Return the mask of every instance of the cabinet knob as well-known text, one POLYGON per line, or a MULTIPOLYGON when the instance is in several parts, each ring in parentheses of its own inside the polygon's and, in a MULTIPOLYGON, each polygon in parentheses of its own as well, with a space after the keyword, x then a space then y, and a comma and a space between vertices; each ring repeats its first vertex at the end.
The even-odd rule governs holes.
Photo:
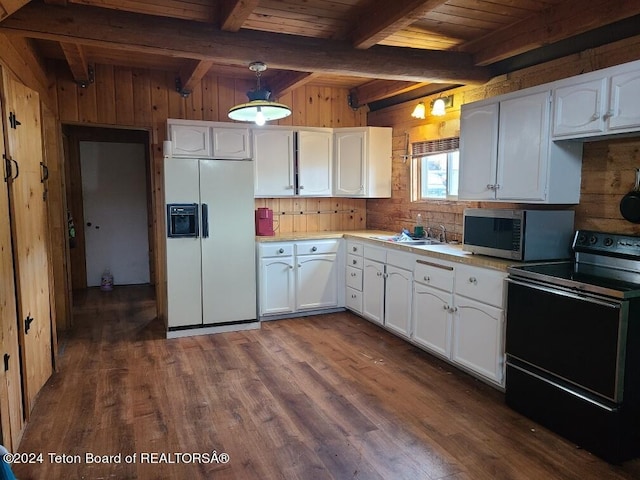
POLYGON ((357 276, 356 275, 356 273, 352 272, 351 275, 353 277, 357 276))
POLYGON ((610 118, 614 116, 614 113, 611 109, 604 114, 602 118, 606 121, 610 118))
POLYGON ((428 276, 424 276, 424 281, 426 282, 430 282, 430 277, 428 276))
POLYGON ((317 251, 317 247, 315 246, 314 245, 311 249, 312 252, 316 252, 317 251))
POLYGON ((352 294, 351 297, 353 299, 355 299, 357 296, 354 294, 352 294))
POLYGON ((357 265, 358 261, 357 263, 357 260, 353 259, 355 260, 352 260, 352 264, 355 265, 357 265))
POLYGON ((469 277, 469 283, 476 285, 477 284, 477 280, 476 277, 469 277))
POLYGON ((280 254, 284 253, 284 249, 282 248, 281 248, 276 252, 280 254))
POLYGON ((289 265, 288 267, 289 269, 293 269, 295 267, 293 265, 289 265))
POLYGON ((301 185, 298 187, 300 191, 301 190, 305 188, 303 187, 305 186, 301 185))
POLYGON ((450 306, 445 304, 443 307, 444 310, 450 310, 450 306))
POLYGON ((352 251, 355 252, 359 251, 358 250, 358 248, 356 247, 352 247, 352 251))
POLYGON ((382 276, 382 273, 381 272, 377 272, 377 276, 382 276))

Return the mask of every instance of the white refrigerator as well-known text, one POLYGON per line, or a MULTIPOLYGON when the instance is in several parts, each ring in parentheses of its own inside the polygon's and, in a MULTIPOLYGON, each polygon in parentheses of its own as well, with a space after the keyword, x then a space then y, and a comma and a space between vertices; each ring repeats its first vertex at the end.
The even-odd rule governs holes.
POLYGON ((170 237, 168 219, 166 245, 168 310, 168 322, 169 332, 208 327, 226 327, 212 331, 224 331, 247 328, 247 324, 257 321, 253 165, 252 160, 219 160, 166 157, 164 162, 165 174, 165 204, 193 204, 197 211, 196 227, 197 235, 190 237, 170 237))

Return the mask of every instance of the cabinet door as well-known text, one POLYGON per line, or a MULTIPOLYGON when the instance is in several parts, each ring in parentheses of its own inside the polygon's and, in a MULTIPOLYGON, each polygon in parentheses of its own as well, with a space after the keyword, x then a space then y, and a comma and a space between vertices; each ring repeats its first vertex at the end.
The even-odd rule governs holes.
POLYGON ((381 325, 384 323, 384 296, 385 292, 384 283, 384 264, 367 259, 364 260, 363 277, 363 315, 367 318, 381 325))
POLYGON ((251 149, 249 129, 233 128, 219 128, 215 127, 213 130, 213 157, 220 159, 246 159, 251 158, 251 149))
POLYGON ((329 308, 338 306, 338 263, 336 254, 321 254, 317 255, 301 255, 296 257, 296 307, 300 310, 308 309, 329 308))
POLYGON ((334 195, 339 196, 361 196, 365 194, 366 157, 367 153, 366 148, 366 131, 357 131, 353 132, 337 132, 334 137, 334 143, 335 153, 334 157, 335 165, 335 184, 334 195))
MULTIPOLYGON (((2 434, 1 443, 11 451, 16 451, 23 427, 22 391, 18 339, 18 319, 16 307, 16 295, 14 279, 14 268, 11 245, 11 226, 9 220, 8 188, 6 182, 0 180, 0 218, 6 219, 0 222, 0 250, 0 277, 2 281, 0 285, 0 354, 4 364, 0 369, 0 430, 2 434)), ((2 132, 3 125, 0 121, 0 151, 4 152, 4 138, 2 132)))
POLYGON ((413 276, 411 271, 399 268, 388 264, 386 267, 385 292, 385 312, 384 317, 386 325, 395 332, 407 338, 410 336, 412 297, 412 288, 413 276))
POLYGON ((211 137, 211 130, 209 126, 199 125, 177 125, 171 124, 169 127, 169 133, 172 144, 172 154, 175 156, 185 156, 203 158, 209 158, 213 156, 211 137))
POLYGON ((295 281, 293 257, 288 257, 284 258, 263 258, 260 262, 260 316, 291 313, 295 311, 295 281))
POLYGON ((255 192, 255 196, 278 197, 295 195, 294 185, 293 148, 293 130, 253 130, 253 141, 255 192))
POLYGON ((640 90, 640 71, 626 73, 612 76, 610 86, 610 95, 608 117, 608 128, 613 131, 629 129, 630 130, 636 130, 640 129, 640 95, 637 94, 640 90))
POLYGON ((459 199, 493 199, 496 193, 492 187, 496 182, 497 147, 498 139, 498 126, 499 106, 497 102, 489 105, 477 106, 463 106, 461 113, 460 126, 460 160, 459 183, 459 199))
POLYGON ((332 132, 316 131, 298 131, 298 183, 299 195, 306 196, 332 196, 332 158, 333 136, 332 132))
POLYGON ((500 102, 500 119, 499 124, 496 198, 507 200, 524 200, 537 201, 545 199, 548 162, 550 93, 546 91, 510 99, 500 102))
POLYGON ((606 79, 603 78, 555 89, 553 94, 554 104, 553 129, 553 137, 572 138, 581 137, 585 134, 603 132, 605 127, 604 115, 606 111, 607 96, 606 91, 606 79))
POLYGON ((503 375, 504 347, 503 334, 503 310, 469 299, 457 295, 455 301, 456 305, 454 317, 452 360, 457 363, 497 383, 502 385, 503 375))
POLYGON ((20 123, 14 128, 6 128, 8 157, 19 163, 19 174, 9 184, 11 223, 13 236, 14 262, 16 273, 17 298, 19 325, 19 340, 21 349, 22 377, 24 393, 25 416, 28 417, 38 392, 52 373, 52 328, 51 324, 48 246, 48 234, 47 207, 43 197, 43 158, 39 95, 4 72, 5 112, 14 114, 20 123))
POLYGON ((451 315, 449 310, 452 305, 452 294, 423 285, 415 282, 413 301, 413 329, 412 338, 419 344, 429 350, 446 358, 450 358, 452 325, 451 315))

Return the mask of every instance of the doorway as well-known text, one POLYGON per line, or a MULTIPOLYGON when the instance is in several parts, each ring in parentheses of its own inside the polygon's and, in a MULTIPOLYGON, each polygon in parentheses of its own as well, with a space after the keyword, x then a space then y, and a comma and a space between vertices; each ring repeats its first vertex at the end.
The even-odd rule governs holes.
POLYGON ((114 285, 155 284, 152 259, 153 243, 150 174, 149 135, 148 131, 72 126, 63 126, 67 156, 67 190, 69 227, 74 231, 75 235, 70 246, 72 289, 77 290, 100 286, 106 269, 112 276, 114 285))

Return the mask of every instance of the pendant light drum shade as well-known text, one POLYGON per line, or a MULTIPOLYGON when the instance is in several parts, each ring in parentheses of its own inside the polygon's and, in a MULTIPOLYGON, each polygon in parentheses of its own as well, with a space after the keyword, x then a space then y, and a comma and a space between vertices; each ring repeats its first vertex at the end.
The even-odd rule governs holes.
POLYGON ((284 118, 292 114, 289 107, 283 104, 271 101, 269 99, 271 92, 261 88, 260 82, 261 74, 267 68, 265 64, 261 62, 254 62, 250 64, 249 69, 256 72, 257 80, 257 88, 246 93, 250 101, 246 103, 236 105, 229 110, 228 115, 230 119, 238 121, 254 122, 258 125, 264 125, 264 122, 278 120, 284 118))

